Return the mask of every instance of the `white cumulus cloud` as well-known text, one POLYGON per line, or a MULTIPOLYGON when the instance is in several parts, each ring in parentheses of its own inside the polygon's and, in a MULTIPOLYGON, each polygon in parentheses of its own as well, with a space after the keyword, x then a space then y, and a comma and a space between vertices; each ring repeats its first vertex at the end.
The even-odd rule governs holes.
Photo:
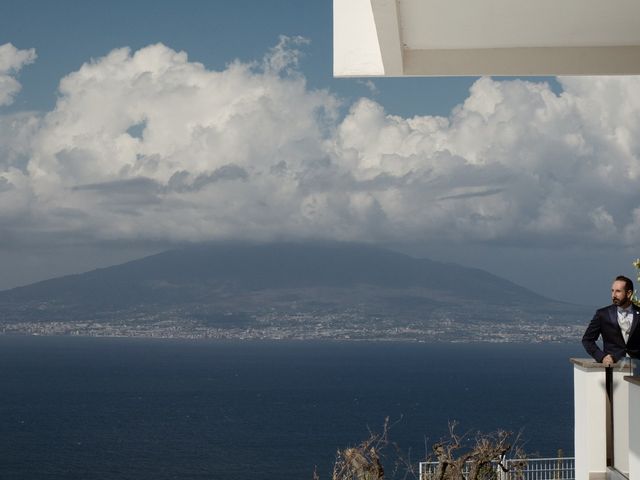
MULTIPOLYGON (((282 38, 262 61, 249 64, 234 62, 217 72, 160 43, 135 51, 120 48, 87 63, 61 80, 58 105, 39 119, 25 114, 0 117, 0 155, 0 231, 7 239, 36 234, 47 239, 71 237, 92 241, 129 240, 177 242, 222 239, 325 238, 380 242, 463 241, 517 245, 568 245, 577 240, 586 245, 616 244, 629 245, 640 230, 640 197, 637 186, 640 170, 640 80, 636 77, 560 78, 563 91, 559 96, 545 84, 519 80, 499 81, 484 77, 473 84, 468 97, 448 117, 420 116, 405 118, 387 114, 383 106, 366 97, 354 103, 342 118, 338 113, 338 99, 328 91, 309 89, 297 64, 303 39, 282 38)), ((24 58, 5 71, 14 72, 32 57, 24 58)))
POLYGON ((12 104, 15 96, 21 89, 20 83, 16 80, 15 76, 24 66, 33 62, 36 58, 35 49, 23 50, 19 50, 10 43, 0 45, 0 106, 12 104))
POLYGON ((529 243, 602 242, 616 240, 621 244, 633 241, 625 232, 634 221, 633 211, 640 205, 637 184, 639 157, 640 79, 634 77, 559 79, 565 91, 556 96, 546 84, 521 81, 496 81, 484 77, 474 84, 467 99, 448 118, 428 117, 402 118, 386 114, 381 106, 370 100, 362 100, 354 106, 338 128, 337 155, 360 181, 393 178, 388 187, 374 194, 390 223, 396 225, 403 234, 420 238, 438 237, 485 241, 490 240, 520 245, 529 243))

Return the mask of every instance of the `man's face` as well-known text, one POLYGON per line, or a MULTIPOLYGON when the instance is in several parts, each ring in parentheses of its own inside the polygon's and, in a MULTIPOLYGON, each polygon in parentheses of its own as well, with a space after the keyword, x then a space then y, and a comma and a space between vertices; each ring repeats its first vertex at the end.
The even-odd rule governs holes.
POLYGON ((612 302, 613 304, 618 305, 625 308, 630 304, 631 298, 633 292, 625 289, 625 281, 614 281, 611 288, 612 302))

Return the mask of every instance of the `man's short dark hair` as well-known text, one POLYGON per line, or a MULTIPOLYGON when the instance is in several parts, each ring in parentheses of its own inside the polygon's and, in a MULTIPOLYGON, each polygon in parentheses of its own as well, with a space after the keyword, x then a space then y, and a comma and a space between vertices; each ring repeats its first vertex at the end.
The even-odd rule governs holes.
POLYGON ((615 281, 621 281, 625 283, 625 290, 628 291, 634 291, 634 286, 632 280, 625 276, 620 275, 615 278, 615 281))

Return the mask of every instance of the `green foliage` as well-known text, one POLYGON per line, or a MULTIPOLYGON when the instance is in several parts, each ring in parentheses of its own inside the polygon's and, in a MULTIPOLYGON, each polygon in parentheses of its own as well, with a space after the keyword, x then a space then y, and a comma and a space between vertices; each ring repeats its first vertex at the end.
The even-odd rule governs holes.
MULTIPOLYGON (((633 265, 636 270, 638 283, 640 283, 640 257, 633 262, 633 265)), ((638 295, 638 290, 635 290, 633 294, 632 299, 633 304, 639 307, 640 307, 640 299, 638 295)))

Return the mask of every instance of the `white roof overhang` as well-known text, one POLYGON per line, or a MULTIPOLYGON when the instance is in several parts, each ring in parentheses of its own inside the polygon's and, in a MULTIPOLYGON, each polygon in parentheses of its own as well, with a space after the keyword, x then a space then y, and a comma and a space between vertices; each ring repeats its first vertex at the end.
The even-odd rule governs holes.
POLYGON ((640 0, 354 0, 334 0, 334 76, 454 76, 503 75, 507 76, 562 75, 619 75, 640 74, 640 0))

